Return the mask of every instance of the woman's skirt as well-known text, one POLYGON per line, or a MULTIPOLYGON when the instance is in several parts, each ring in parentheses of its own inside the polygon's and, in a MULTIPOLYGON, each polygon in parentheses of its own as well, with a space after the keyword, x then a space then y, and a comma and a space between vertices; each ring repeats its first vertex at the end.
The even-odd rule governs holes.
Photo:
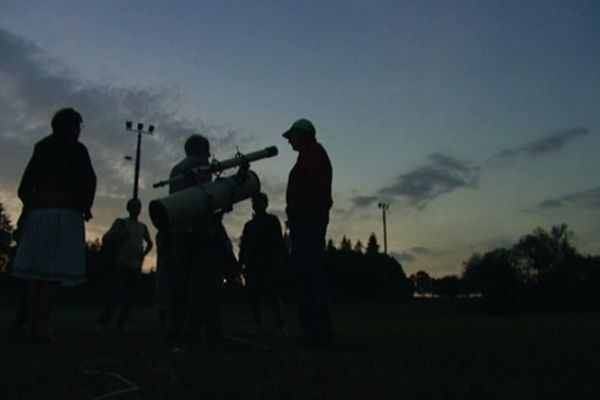
POLYGON ((65 209, 41 209, 28 212, 25 218, 22 235, 18 246, 12 271, 12 276, 29 280, 37 280, 61 283, 64 286, 74 286, 86 281, 86 262, 84 222, 81 212, 65 209))

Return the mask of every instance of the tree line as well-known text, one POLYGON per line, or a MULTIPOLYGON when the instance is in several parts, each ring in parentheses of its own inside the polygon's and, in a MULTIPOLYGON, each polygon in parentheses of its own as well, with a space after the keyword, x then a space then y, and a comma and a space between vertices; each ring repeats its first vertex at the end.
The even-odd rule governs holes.
MULTIPOLYGON (((538 228, 520 238, 512 247, 494 249, 484 253, 475 253, 464 262, 461 274, 434 278, 423 270, 407 277, 400 263, 392 257, 381 253, 375 233, 370 234, 365 246, 359 239, 355 243, 345 235, 337 245, 330 238, 326 245, 325 258, 332 294, 336 300, 348 301, 377 300, 395 301, 411 299, 413 294, 446 298, 469 297, 480 299, 482 306, 491 311, 507 311, 531 308, 540 309, 590 308, 600 306, 600 256, 582 255, 573 245, 573 234, 565 223, 553 227, 548 231, 538 228)), ((87 293, 85 297, 103 295, 110 281, 110 271, 103 266, 99 258, 100 243, 97 239, 87 243, 88 283, 74 292, 87 293)), ((0 202, 0 275, 6 278, 15 249, 15 228, 0 202)), ((146 274, 141 281, 143 289, 152 299, 154 274, 146 274)), ((294 277, 288 266, 286 270, 288 284, 294 277)), ((229 286, 235 286, 235 281, 230 281, 229 286)))
MULTIPOLYGON (((327 242, 324 263, 327 267, 332 295, 337 299, 344 301, 355 300, 389 300, 410 299, 413 294, 413 285, 406 276, 400 264, 393 258, 380 253, 380 248, 375 235, 372 233, 364 247, 359 239, 353 246, 350 239, 344 236, 337 247, 331 239, 327 242)), ((101 245, 99 238, 86 243, 87 271, 87 282, 80 287, 66 291, 65 297, 77 299, 76 303, 82 305, 92 305, 98 302, 98 297, 103 298, 111 279, 111 271, 103 264, 100 251, 101 245)), ((9 278, 10 263, 14 254, 16 245, 15 228, 0 202, 0 278, 13 284, 9 278)), ((139 282, 138 300, 145 305, 150 305, 154 296, 154 273, 143 274, 139 282)), ((289 265, 284 265, 282 285, 286 286, 283 291, 288 296, 294 296, 294 273, 289 265)), ((227 283, 230 293, 240 292, 239 281, 231 279, 227 283)))
POLYGON ((353 246, 350 238, 344 236, 337 247, 331 239, 327 242, 325 254, 325 263, 328 267, 332 294, 336 299, 349 301, 360 300, 404 301, 412 298, 414 289, 413 284, 406 275, 400 263, 391 256, 381 253, 376 237, 373 232, 369 237, 365 247, 359 239, 353 246))
POLYGON ((417 294, 446 297, 471 296, 481 298, 482 305, 489 311, 507 311, 527 309, 570 309, 595 308, 600 305, 600 256, 582 255, 573 245, 573 234, 566 224, 552 226, 548 232, 540 227, 520 238, 513 246, 506 248, 497 248, 484 253, 475 253, 464 262, 460 276, 448 276, 436 279, 431 277, 424 271, 420 271, 410 276, 417 294))

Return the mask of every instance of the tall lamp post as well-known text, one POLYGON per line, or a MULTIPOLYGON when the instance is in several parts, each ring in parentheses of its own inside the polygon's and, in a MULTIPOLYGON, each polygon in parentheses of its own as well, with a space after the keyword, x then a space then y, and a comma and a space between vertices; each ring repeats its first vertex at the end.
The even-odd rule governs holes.
POLYGON ((388 255, 387 254, 387 237, 386 216, 386 212, 389 208, 389 204, 384 203, 380 202, 379 204, 378 202, 378 209, 379 207, 382 211, 383 227, 384 249, 384 254, 388 255))
POLYGON ((138 199, 138 186, 139 178, 140 162, 141 144, 141 140, 142 134, 153 134, 155 128, 152 124, 148 126, 148 130, 144 130, 144 124, 139 122, 138 122, 135 130, 131 121, 126 121, 126 130, 132 132, 137 132, 137 145, 136 149, 135 170, 134 179, 133 194, 133 198, 138 199))
MULTIPOLYGON (((387 233, 386 216, 386 212, 389 208, 389 204, 381 202, 378 204, 378 208, 382 210, 383 230, 384 253, 387 257, 388 252, 387 243, 387 233)), ((390 276, 390 272, 386 265, 385 267, 385 280, 386 314, 389 315, 390 313, 390 281, 389 283, 390 276)), ((387 258, 386 263, 387 265, 387 258)))

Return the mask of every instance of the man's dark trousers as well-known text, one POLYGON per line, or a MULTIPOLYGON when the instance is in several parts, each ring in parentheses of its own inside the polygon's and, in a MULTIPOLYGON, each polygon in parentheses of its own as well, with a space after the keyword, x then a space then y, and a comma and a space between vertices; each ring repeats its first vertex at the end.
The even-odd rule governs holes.
POLYGON ((328 222, 327 218, 305 217, 300 217, 293 221, 290 231, 291 248, 291 258, 298 287, 299 314, 307 345, 327 345, 333 340, 333 331, 329 306, 329 295, 327 274, 323 262, 324 258, 325 236, 328 222))

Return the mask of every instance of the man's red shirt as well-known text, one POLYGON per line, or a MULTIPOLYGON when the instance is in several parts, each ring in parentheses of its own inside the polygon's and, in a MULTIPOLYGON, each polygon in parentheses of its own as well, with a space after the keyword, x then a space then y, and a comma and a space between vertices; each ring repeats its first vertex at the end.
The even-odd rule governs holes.
POLYGON ((328 217, 329 210, 333 204, 332 197, 332 167, 328 156, 324 148, 317 142, 310 142, 301 148, 296 162, 289 174, 286 197, 287 205, 288 217, 299 216, 307 216, 328 217))

